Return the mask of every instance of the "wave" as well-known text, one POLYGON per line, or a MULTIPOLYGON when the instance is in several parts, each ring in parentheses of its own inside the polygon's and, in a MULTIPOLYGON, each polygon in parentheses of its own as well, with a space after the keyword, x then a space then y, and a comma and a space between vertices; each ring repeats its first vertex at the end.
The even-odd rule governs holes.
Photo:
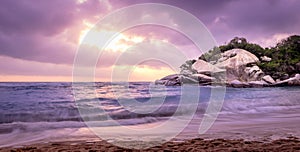
MULTIPOLYGON (((165 105, 161 107, 155 111, 151 113, 147 113, 145 114, 132 112, 125 108, 121 107, 114 107, 116 106, 110 107, 106 106, 101 109, 93 106, 89 107, 85 107, 85 110, 82 106, 80 109, 82 111, 81 115, 77 108, 73 108, 65 109, 67 108, 59 109, 55 109, 47 111, 18 112, 4 113, 0 114, 0 124, 19 122, 62 122, 73 121, 77 122, 88 121, 106 121, 110 118, 115 120, 136 119, 140 119, 149 117, 158 118, 170 117, 174 115, 177 109, 177 105, 172 105, 168 104, 170 105, 165 105)), ((190 113, 190 105, 186 105, 186 108, 177 113, 177 115, 184 115, 190 113)), ((147 108, 151 108, 149 105, 147 108)))
POLYGON ((55 129, 60 129, 71 128, 69 129, 82 128, 87 127, 87 123, 92 126, 103 127, 111 126, 128 125, 133 125, 144 124, 162 121, 167 119, 152 117, 145 117, 141 118, 123 119, 116 120, 112 119, 104 121, 89 121, 85 122, 81 121, 69 121, 49 122, 42 121, 38 122, 16 122, 1 124, 0 127, 0 135, 3 134, 8 134, 26 132, 36 132, 55 129))
MULTIPOLYGON (((161 119, 173 116, 177 109, 182 96, 180 87, 168 87, 150 86, 150 83, 82 83, 82 86, 77 86, 81 94, 80 99, 75 102, 72 93, 72 83, 0 83, 0 105, 0 125, 8 123, 21 122, 35 123, 36 122, 70 122, 95 121, 107 121, 107 115, 116 120, 126 120, 150 118, 154 118, 161 119), (143 114, 132 112, 130 108, 149 109, 155 108, 159 104, 159 100, 164 100, 164 103, 152 113, 143 114), (96 89, 97 97, 90 96, 85 89, 96 89), (140 107, 130 104, 133 99, 140 103, 140 107), (125 107, 119 103, 119 99, 126 103, 130 107, 125 107), (129 85, 129 92, 124 85, 129 85), (112 93, 116 93, 120 96, 116 97, 112 93), (88 114, 83 113, 88 111, 88 114)), ((263 113, 281 111, 294 110, 299 112, 300 102, 300 90, 298 86, 293 88, 246 88, 242 89, 232 88, 227 88, 223 106, 221 113, 263 113)), ((211 87, 200 87, 200 95, 197 114, 202 114, 205 112, 210 96, 211 87)), ((190 107, 195 105, 185 104, 183 109, 185 109, 176 115, 185 115, 190 114, 190 107)), ((197 91, 200 86, 194 86, 197 91)))
POLYGON ((278 112, 291 110, 300 111, 300 89, 297 87, 293 88, 253 88, 241 89, 233 88, 227 89, 227 91, 224 104, 223 105, 222 112, 235 113, 261 113, 278 112))

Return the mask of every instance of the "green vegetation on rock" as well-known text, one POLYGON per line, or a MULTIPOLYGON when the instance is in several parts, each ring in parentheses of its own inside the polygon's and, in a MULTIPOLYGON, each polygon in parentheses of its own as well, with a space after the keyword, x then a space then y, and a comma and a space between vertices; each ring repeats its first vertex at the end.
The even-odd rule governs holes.
POLYGON ((257 44, 250 43, 244 38, 235 37, 235 38, 231 40, 228 44, 217 47, 200 56, 199 59, 209 62, 218 60, 220 57, 220 53, 236 48, 243 49, 248 51, 255 55, 260 59, 265 56, 271 58, 271 61, 262 61, 258 65, 267 75, 271 75, 275 79, 283 79, 287 77, 292 76, 297 73, 300 73, 300 36, 294 35, 283 40, 275 46, 268 48, 264 48, 257 44))

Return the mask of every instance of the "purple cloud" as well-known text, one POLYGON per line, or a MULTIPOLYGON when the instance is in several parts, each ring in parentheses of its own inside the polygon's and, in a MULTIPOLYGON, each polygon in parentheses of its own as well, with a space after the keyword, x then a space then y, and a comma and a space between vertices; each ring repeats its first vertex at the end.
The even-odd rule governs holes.
MULTIPOLYGON (((192 0, 188 1, 176 0, 112 0, 108 1, 92 0, 88 0, 81 3, 74 0, 60 0, 44 1, 28 0, 24 1, 10 0, 0 0, 0 57, 6 56, 5 63, 13 67, 22 62, 13 62, 16 58, 29 61, 38 61, 33 64, 44 64, 55 63, 49 67, 58 64, 66 64, 71 65, 74 58, 81 30, 85 28, 82 21, 88 21, 95 24, 98 19, 118 8, 125 7, 129 5, 148 2, 169 4, 185 10, 191 13, 201 20, 208 28, 216 39, 220 45, 236 36, 241 36, 245 37, 249 40, 259 42, 266 39, 282 35, 291 34, 299 34, 300 30, 299 26, 300 22, 300 18, 298 11, 300 7, 300 1, 292 0, 280 0, 276 1, 268 0, 263 1, 259 0, 247 1, 236 0, 222 1, 216 0, 206 1, 192 0)), ((188 52, 193 49, 192 44, 189 40, 179 33, 162 28, 148 27, 144 27, 130 30, 128 34, 143 36, 150 38, 166 39, 171 43, 184 49, 188 52)), ((111 62, 115 57, 115 54, 108 54, 107 58, 103 59, 103 65, 109 66, 111 62)), ((186 22, 185 26, 192 30, 198 28, 186 22)), ((9 74, 17 74, 6 68, 2 64, 1 71, 10 71, 9 74)), ((165 19, 158 10, 156 15, 158 19, 165 19)), ((128 17, 123 19, 129 21, 133 18, 128 17)), ((125 65, 129 65, 132 63, 123 61, 125 65)), ((169 14, 168 19, 172 19, 172 14, 169 14)), ((53 70, 53 73, 60 73, 60 71, 53 70)), ((43 66, 37 66, 36 71, 43 66)))
POLYGON ((108 10, 107 6, 103 3, 97 0, 90 0, 83 3, 78 3, 73 0, 66 0, 62 1, 58 0, 48 1, 41 1, 29 0, 25 1, 9 0, 4 0, 0 2, 0 46, 1 44, 0 55, 8 56, 22 59, 53 63, 72 63, 72 62, 76 48, 78 38, 81 30, 77 28, 82 26, 82 20, 95 20, 96 16, 108 10))

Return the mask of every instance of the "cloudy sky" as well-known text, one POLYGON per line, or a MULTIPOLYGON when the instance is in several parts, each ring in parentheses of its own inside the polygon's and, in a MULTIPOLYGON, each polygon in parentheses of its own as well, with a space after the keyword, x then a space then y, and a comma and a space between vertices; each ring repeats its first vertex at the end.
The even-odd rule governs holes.
MULTIPOLYGON (((72 81, 72 75, 74 59, 79 46, 84 41, 85 37, 92 27, 107 15, 121 8, 140 3, 161 3, 178 7, 194 15, 205 25, 219 45, 229 41, 236 36, 247 38, 249 42, 257 43, 265 47, 272 46, 282 39, 293 34, 300 34, 300 17, 298 12, 300 8, 300 0, 254 0, 250 1, 234 0, 190 0, 186 1, 180 0, 60 0, 25 0, 21 1, 15 0, 0 0, 0 81, 72 81)), ((120 32, 117 36, 102 50, 94 42, 83 47, 86 53, 84 57, 87 61, 96 55, 99 51, 104 51, 95 67, 95 81, 110 81, 114 68, 118 76, 123 74, 119 71, 127 71, 124 77, 134 81, 154 80, 177 70, 175 66, 180 65, 181 59, 177 58, 183 53, 186 58, 196 58, 201 54, 194 45, 192 41, 179 32, 162 26, 144 25, 122 31, 116 31, 118 25, 113 25, 100 26, 97 32, 91 33, 97 35, 104 35, 110 32, 120 32), (148 60, 141 62, 140 57, 154 56, 171 56, 172 59, 148 60), (181 51, 173 53, 177 49, 181 51)), ((123 21, 132 22, 143 20, 148 17, 158 21, 179 25, 175 16, 166 10, 156 10, 152 14, 136 11, 141 14, 142 18, 134 18, 128 15, 122 17, 123 21)), ((187 20, 183 28, 198 29, 187 20)), ((83 74, 86 67, 82 64, 83 74)), ((115 78, 121 80, 125 78, 115 78)))

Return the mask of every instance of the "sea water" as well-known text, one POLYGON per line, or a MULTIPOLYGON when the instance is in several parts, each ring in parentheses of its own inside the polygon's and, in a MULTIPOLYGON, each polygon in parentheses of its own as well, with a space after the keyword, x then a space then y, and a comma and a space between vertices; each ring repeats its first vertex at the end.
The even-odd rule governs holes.
MULTIPOLYGON (((182 87, 178 86, 162 87, 146 82, 116 83, 99 82, 93 83, 80 83, 75 85, 71 83, 17 83, 0 83, 0 147, 9 146, 20 145, 28 143, 43 142, 62 140, 97 140, 99 137, 89 130, 89 124, 97 123, 97 127, 106 129, 114 132, 114 127, 119 126, 142 127, 147 127, 151 128, 151 124, 159 124, 174 118, 185 119, 190 113, 191 106, 197 106, 194 115, 199 117, 196 118, 197 122, 191 124, 185 131, 196 136, 201 119, 205 112, 210 101, 210 97, 213 87, 205 86, 190 86, 190 89, 199 91, 189 91, 190 94, 198 94, 199 98, 196 100, 192 98, 182 98, 182 87), (181 112, 175 113, 181 102, 184 108, 181 112), (134 101, 139 104, 129 104, 134 101)), ((230 124, 238 125, 234 122, 243 121, 243 124, 251 122, 255 122, 256 126, 276 117, 276 122, 280 123, 284 123, 292 118, 295 126, 300 125, 300 87, 271 87, 269 88, 226 88, 225 92, 224 102, 215 126, 212 130, 218 128, 231 128, 230 124)), ((158 137, 171 132, 172 128, 155 135, 158 137)), ((111 135, 112 139, 117 137, 128 136, 118 132, 117 134, 111 135)), ((110 133, 105 132, 106 136, 110 136, 110 133)), ((121 130, 115 129, 115 133, 121 130)))

